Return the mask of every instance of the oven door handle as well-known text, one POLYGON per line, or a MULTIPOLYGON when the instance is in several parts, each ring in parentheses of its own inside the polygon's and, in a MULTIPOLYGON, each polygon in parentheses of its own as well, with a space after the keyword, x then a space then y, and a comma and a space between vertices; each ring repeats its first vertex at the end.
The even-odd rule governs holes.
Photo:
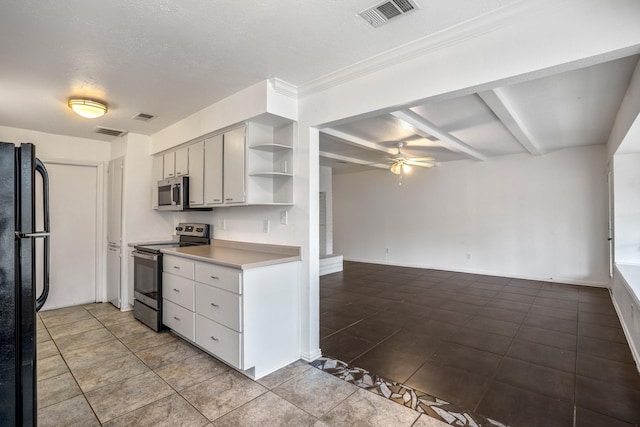
POLYGON ((153 261, 157 261, 158 257, 157 255, 152 255, 143 253, 139 251, 132 251, 132 255, 135 257, 153 261))

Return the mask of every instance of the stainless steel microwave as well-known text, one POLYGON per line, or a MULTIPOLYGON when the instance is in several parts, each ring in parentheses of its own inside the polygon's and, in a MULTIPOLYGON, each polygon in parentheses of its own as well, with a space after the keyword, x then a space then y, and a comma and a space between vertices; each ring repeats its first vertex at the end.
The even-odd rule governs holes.
POLYGON ((158 210, 167 211, 181 211, 189 208, 189 180, 188 176, 179 176, 181 177, 170 178, 158 181, 158 185, 157 189, 158 193, 158 210))

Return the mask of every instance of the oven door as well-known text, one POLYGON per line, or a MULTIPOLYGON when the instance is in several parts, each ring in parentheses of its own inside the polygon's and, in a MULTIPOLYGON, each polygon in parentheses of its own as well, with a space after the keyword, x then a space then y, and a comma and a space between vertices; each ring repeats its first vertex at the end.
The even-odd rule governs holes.
POLYGON ((141 252, 136 250, 132 252, 134 259, 134 296, 136 300, 141 302, 148 306, 157 310, 159 309, 162 296, 161 293, 161 282, 162 260, 161 255, 150 254, 141 252))

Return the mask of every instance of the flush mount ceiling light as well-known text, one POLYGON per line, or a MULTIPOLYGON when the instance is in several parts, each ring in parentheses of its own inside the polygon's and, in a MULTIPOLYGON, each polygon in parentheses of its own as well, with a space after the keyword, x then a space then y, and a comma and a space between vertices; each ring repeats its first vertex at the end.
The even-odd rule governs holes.
POLYGON ((96 101, 87 99, 77 98, 72 98, 68 100, 68 105, 74 112, 83 117, 88 118, 97 118, 102 116, 106 114, 108 110, 107 106, 103 103, 96 101))

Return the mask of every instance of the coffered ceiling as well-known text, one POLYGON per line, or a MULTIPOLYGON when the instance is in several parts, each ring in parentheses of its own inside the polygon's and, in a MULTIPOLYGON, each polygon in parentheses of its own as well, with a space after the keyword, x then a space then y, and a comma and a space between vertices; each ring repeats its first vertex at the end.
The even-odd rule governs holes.
POLYGON ((321 164, 332 167, 338 172, 351 172, 373 167, 388 168, 390 154, 395 153, 394 144, 401 140, 407 143, 402 152, 409 157, 433 156, 438 163, 467 159, 483 161, 496 156, 520 153, 538 155, 565 148, 606 143, 618 110, 640 57, 636 55, 523 83, 501 87, 440 102, 427 103, 400 109, 391 113, 356 121, 322 130, 320 142, 321 164))

